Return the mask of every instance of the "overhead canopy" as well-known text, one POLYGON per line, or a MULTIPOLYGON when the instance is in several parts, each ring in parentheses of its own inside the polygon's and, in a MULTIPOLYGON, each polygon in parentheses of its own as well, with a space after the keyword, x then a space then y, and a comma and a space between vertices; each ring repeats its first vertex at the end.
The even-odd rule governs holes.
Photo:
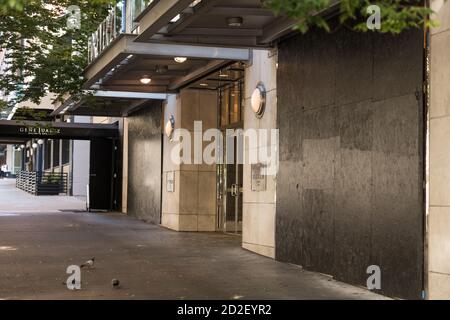
POLYGON ((27 139, 21 138, 4 138, 0 137, 0 144, 3 145, 19 145, 24 143, 28 140, 27 139))
POLYGON ((265 8, 261 0, 204 0, 200 1, 184 0, 157 0, 152 2, 136 20, 139 24, 141 32, 136 41, 145 42, 155 40, 161 40, 175 42, 218 45, 225 46, 239 46, 249 47, 266 46, 281 36, 291 31, 295 22, 291 19, 284 17, 278 17, 270 10, 265 8))
POLYGON ((116 124, 101 124, 79 123, 51 122, 29 121, 22 121, 0 120, 0 141, 6 141, 16 139, 31 139, 35 138, 50 139, 88 140, 96 138, 115 138, 119 136, 118 125, 116 124))
POLYGON ((62 115, 97 116, 120 117, 125 117, 143 107, 151 107, 167 97, 167 95, 165 94, 130 92, 112 91, 96 91, 90 95, 80 99, 76 99, 72 97, 68 99, 54 110, 52 114, 53 116, 62 115))
MULTIPOLYGON (((173 93, 211 73, 236 62, 245 62, 251 60, 251 50, 255 48, 270 50, 282 36, 292 32, 296 21, 283 16, 275 16, 272 11, 264 7, 262 0, 153 0, 148 5, 131 24, 135 29, 127 30, 128 34, 117 32, 115 28, 98 28, 101 32, 90 43, 89 65, 84 74, 87 79, 83 89, 93 90, 126 91, 164 93, 173 93), (182 63, 174 62, 175 57, 186 57, 186 61, 182 63), (152 79, 150 83, 140 82, 148 78, 152 79)), ((336 14, 340 0, 332 0, 329 8, 316 14, 326 17, 336 14)), ((106 19, 103 25, 108 25, 108 21, 115 21, 116 10, 110 20, 106 19)), ((129 25, 129 16, 123 19, 129 25)))
MULTIPOLYGON (((293 32, 293 28, 298 21, 284 16, 276 16, 274 12, 264 6, 264 1, 260 0, 154 0, 136 19, 140 32, 135 42, 148 42, 159 41, 167 43, 179 43, 248 48, 268 47, 272 46, 282 37, 293 32)), ((328 8, 315 14, 327 18, 338 12, 340 0, 331 0, 328 8)))
POLYGON ((157 93, 171 93, 181 88, 187 79, 194 81, 205 75, 205 72, 211 72, 235 61, 246 61, 250 59, 250 53, 249 49, 229 48, 222 48, 183 44, 141 43, 135 41, 136 35, 122 34, 116 39, 93 60, 85 71, 85 75, 88 80, 84 85, 84 89, 93 90, 118 91, 157 93), (142 84, 140 80, 145 76, 151 79, 150 84, 142 84), (180 56, 188 59, 182 63, 178 63, 173 59, 180 56))

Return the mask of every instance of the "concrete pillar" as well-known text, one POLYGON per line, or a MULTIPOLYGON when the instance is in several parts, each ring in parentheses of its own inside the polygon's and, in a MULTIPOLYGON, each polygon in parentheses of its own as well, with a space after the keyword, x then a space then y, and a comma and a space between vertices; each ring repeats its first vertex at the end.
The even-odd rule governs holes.
MULTIPOLYGON (((81 197, 83 198, 87 197, 87 185, 89 184, 90 166, 90 141, 86 141, 74 140, 72 148, 72 195, 77 197, 81 197)), ((90 117, 85 117, 77 116, 74 120, 75 123, 90 123, 90 117)))
POLYGON ((123 156, 122 179, 122 213, 127 214, 128 210, 128 205, 127 207, 128 199, 128 148, 129 142, 128 138, 129 128, 129 123, 127 118, 124 118, 123 139, 123 156))
MULTIPOLYGON (((176 143, 170 141, 168 137, 164 135, 163 175, 162 210, 162 226, 178 231, 196 231, 211 232, 216 231, 216 166, 203 164, 175 164, 171 158, 172 153, 176 143), (173 182, 173 191, 168 184, 168 180, 173 182)), ((195 134, 202 135, 206 130, 217 127, 218 95, 216 91, 186 89, 178 95, 171 95, 164 104, 164 128, 170 117, 175 116, 175 129, 187 129, 193 138, 195 134), (194 126, 195 121, 202 121, 202 132, 196 132, 194 126)), ((190 163, 194 163, 194 144, 192 140, 192 159, 190 163)))
MULTIPOLYGON (((244 168, 243 229, 243 247, 249 250, 268 257, 275 258, 275 226, 276 204, 276 195, 277 175, 267 175, 266 187, 264 191, 252 191, 252 165, 247 160, 244 168)), ((255 50, 253 53, 253 60, 246 69, 245 96, 245 108, 244 129, 267 129, 270 138, 271 130, 277 128, 277 83, 276 79, 277 69, 277 55, 275 51, 255 50), (263 83, 267 92, 267 98, 265 113, 261 119, 257 118, 251 107, 251 97, 259 82, 263 83)), ((266 144, 259 141, 259 146, 255 148, 247 144, 245 148, 246 160, 250 151, 254 152, 265 151, 277 142, 269 139, 266 144)))
POLYGON ((432 3, 433 9, 439 13, 437 18, 440 22, 440 27, 432 30, 431 35, 431 91, 429 131, 429 192, 428 215, 428 287, 430 299, 450 299, 450 91, 449 87, 450 79, 450 61, 449 57, 450 47, 450 3, 442 0, 434 0, 432 3))
POLYGON ((13 174, 14 174, 14 167, 15 157, 16 151, 13 145, 8 145, 7 148, 6 156, 6 160, 7 170, 13 174))

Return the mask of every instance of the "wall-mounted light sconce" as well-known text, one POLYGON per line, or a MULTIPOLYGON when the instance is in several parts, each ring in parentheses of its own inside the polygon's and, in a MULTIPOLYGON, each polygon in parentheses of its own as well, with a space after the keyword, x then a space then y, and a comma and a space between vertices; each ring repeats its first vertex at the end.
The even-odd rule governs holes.
POLYGON ((44 144, 44 140, 42 139, 40 139, 36 142, 40 145, 43 145, 44 144))
POLYGON ((39 143, 33 143, 32 146, 33 149, 37 149, 39 145, 37 144, 39 143))
POLYGON ((165 130, 165 132, 170 141, 173 141, 173 135, 175 128, 175 119, 173 115, 172 114, 169 120, 166 125, 165 130))
POLYGON ((26 147, 23 143, 20 147, 21 150, 22 148, 22 150, 26 148, 26 147))
POLYGON ((261 82, 259 82, 251 97, 251 107, 257 118, 262 118, 264 114, 266 105, 266 90, 264 84, 261 82))

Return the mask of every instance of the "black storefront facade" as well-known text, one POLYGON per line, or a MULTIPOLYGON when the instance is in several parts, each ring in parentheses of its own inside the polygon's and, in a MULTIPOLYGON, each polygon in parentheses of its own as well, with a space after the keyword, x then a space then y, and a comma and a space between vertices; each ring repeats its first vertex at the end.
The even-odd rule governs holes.
POLYGON ((316 30, 304 35, 296 35, 280 42, 278 48, 278 124, 280 131, 280 169, 278 179, 276 229, 276 256, 278 260, 301 265, 306 269, 332 275, 339 280, 364 286, 369 276, 367 270, 370 265, 380 266, 382 274, 381 293, 391 296, 413 299, 421 299, 424 288, 425 237, 424 232, 425 211, 424 170, 425 140, 424 135, 425 112, 423 87, 424 73, 424 33, 420 30, 412 30, 396 36, 373 33, 357 33, 343 28, 332 34, 316 30))
MULTIPOLYGON (((13 121, 0 121, 0 140, 9 141, 13 140, 20 145, 19 139, 24 145, 29 141, 33 139, 40 139, 43 143, 36 148, 43 149, 48 141, 55 140, 61 141, 78 140, 90 140, 89 179, 89 190, 88 201, 90 210, 115 210, 121 207, 121 145, 118 125, 114 124, 67 123, 63 122, 13 121)), ((24 167, 26 151, 22 149, 23 165, 23 170, 28 169, 24 167)), ((45 161, 42 155, 38 161, 45 161)), ((54 161, 50 159, 47 161, 54 161)))

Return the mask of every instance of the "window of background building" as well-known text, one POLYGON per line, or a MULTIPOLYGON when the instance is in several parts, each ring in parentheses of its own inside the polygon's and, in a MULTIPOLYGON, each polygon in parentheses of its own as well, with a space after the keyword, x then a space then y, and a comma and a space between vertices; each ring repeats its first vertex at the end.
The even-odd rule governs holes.
POLYGON ((51 150, 52 142, 51 140, 47 140, 45 143, 44 158, 44 169, 46 170, 51 168, 51 150))
POLYGON ((150 3, 154 1, 152 0, 132 0, 131 3, 131 20, 133 23, 133 29, 134 29, 139 25, 136 23, 134 23, 134 21, 150 3))
POLYGON ((60 140, 53 140, 53 167, 55 167, 59 166, 60 147, 60 140))
POLYGON ((70 160, 70 140, 63 140, 62 143, 62 165, 64 165, 69 164, 70 160))

